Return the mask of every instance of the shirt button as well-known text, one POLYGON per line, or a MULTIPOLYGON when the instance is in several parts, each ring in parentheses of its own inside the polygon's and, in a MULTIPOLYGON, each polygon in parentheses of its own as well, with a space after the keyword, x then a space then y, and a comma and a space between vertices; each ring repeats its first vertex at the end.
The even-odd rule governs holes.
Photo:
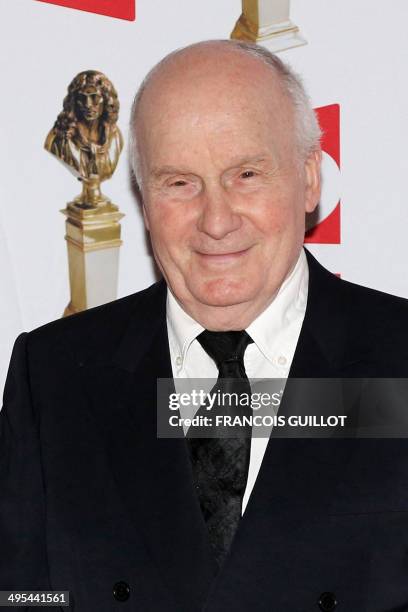
POLYGON ((322 612, 333 612, 337 606, 337 602, 335 594, 331 592, 325 592, 320 595, 318 602, 318 606, 322 612))
POLYGON ((130 588, 129 586, 126 582, 122 581, 118 581, 113 587, 113 595, 116 600, 120 602, 126 602, 130 595, 130 588))
POLYGON ((176 364, 177 366, 181 366, 182 362, 182 360, 181 356, 178 356, 176 359, 176 364))
POLYGON ((282 356, 279 356, 278 360, 278 364, 282 366, 286 365, 287 364, 287 360, 285 356, 281 355, 282 356))

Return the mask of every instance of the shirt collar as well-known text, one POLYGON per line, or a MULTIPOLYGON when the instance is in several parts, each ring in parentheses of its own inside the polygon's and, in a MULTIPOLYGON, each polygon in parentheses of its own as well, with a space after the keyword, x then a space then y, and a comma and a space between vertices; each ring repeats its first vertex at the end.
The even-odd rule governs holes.
POLYGON ((290 343, 295 346, 297 342, 299 317, 303 318, 306 310, 308 287, 308 267, 305 253, 302 248, 296 264, 292 271, 282 284, 277 294, 269 306, 248 326, 247 331, 266 358, 273 363, 281 345, 290 343))
MULTIPOLYGON (((308 267, 305 253, 302 248, 296 264, 292 271, 282 284, 277 294, 269 306, 248 326, 247 331, 259 349, 269 361, 273 362, 279 346, 284 338, 290 338, 293 325, 293 334, 298 333, 295 323, 300 316, 304 316, 306 308, 308 285, 308 267)), ((169 289, 167 289, 167 321, 170 349, 173 355, 178 355, 181 359, 179 366, 183 369, 188 350, 194 340, 205 329, 200 324, 184 311, 169 289)))
POLYGON ((204 329, 201 325, 185 312, 169 289, 167 291, 167 324, 169 332, 169 341, 171 353, 180 357, 182 362, 177 365, 181 368, 184 368, 185 361, 188 350, 191 344, 195 339, 204 329))

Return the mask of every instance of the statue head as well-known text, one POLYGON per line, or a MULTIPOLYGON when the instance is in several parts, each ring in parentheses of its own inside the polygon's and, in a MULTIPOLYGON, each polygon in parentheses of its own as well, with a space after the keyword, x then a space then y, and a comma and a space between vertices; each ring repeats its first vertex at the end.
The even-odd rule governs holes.
POLYGON ((89 70, 80 73, 73 79, 68 88, 68 92, 63 103, 63 109, 58 118, 55 127, 62 131, 69 129, 75 128, 78 123, 83 123, 88 124, 98 120, 110 124, 115 124, 118 118, 119 106, 119 102, 116 90, 111 82, 103 73, 97 71, 89 70))

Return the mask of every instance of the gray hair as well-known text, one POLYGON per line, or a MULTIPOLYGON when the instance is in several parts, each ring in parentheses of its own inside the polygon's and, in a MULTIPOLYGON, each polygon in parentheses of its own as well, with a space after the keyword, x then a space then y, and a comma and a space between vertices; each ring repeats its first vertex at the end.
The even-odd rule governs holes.
POLYGON ((301 77, 287 64, 267 49, 254 43, 226 39, 199 42, 176 50, 167 55, 149 71, 138 89, 132 106, 130 122, 130 134, 129 141, 131 166, 138 184, 140 185, 140 153, 138 149, 135 133, 135 124, 142 96, 153 75, 168 61, 175 56, 195 47, 219 45, 224 45, 232 50, 254 57, 258 59, 274 70, 274 75, 278 74, 284 90, 293 106, 295 127, 295 135, 300 159, 305 160, 310 153, 320 149, 320 143, 322 132, 308 95, 305 90, 301 77))

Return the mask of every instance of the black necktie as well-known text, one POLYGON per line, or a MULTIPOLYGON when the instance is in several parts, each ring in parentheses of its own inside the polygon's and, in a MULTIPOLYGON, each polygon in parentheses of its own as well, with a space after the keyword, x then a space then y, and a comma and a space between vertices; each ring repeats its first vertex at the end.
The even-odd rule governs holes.
MULTIPOLYGON (((223 562, 231 544, 241 516, 243 495, 246 487, 250 455, 251 437, 251 427, 246 426, 246 430, 238 437, 187 438, 193 468, 194 482, 204 519, 208 528, 210 541, 219 568, 223 562)), ((245 370, 243 359, 247 345, 253 341, 245 331, 213 332, 206 330, 196 337, 204 349, 215 362, 220 372, 217 381, 210 393, 237 393, 239 397, 244 393, 250 397, 251 389, 245 370)), ((251 408, 237 405, 239 416, 250 416, 251 408)), ((198 414, 204 414, 206 407, 201 407, 198 414)))

